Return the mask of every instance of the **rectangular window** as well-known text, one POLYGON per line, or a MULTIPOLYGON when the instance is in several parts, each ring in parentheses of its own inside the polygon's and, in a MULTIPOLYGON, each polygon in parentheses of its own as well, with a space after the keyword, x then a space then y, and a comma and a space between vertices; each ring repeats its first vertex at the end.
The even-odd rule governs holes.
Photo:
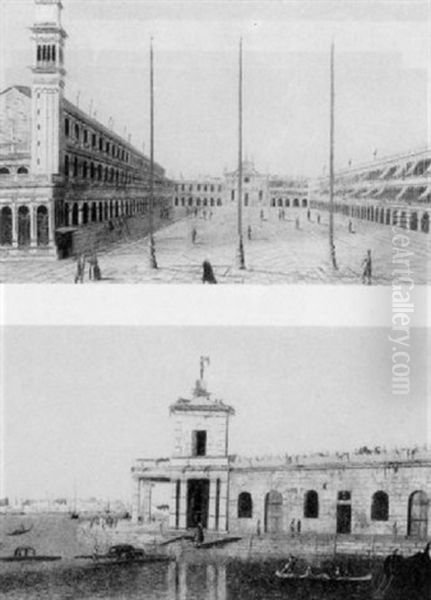
POLYGON ((96 134, 93 133, 92 136, 92 147, 94 148, 96 145, 96 134))
POLYGON ((207 432, 204 430, 196 430, 192 432, 192 456, 206 456, 206 450, 207 432))

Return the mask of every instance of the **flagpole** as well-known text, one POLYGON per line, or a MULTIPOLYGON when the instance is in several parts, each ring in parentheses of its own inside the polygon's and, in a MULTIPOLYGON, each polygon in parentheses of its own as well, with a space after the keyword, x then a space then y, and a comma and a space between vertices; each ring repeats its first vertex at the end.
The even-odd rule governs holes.
POLYGON ((337 269, 336 257, 334 239, 334 161, 334 106, 335 102, 334 81, 334 43, 332 40, 331 47, 330 70, 330 146, 329 175, 330 179, 329 184, 329 242, 330 252, 333 268, 337 269))
POLYGON ((238 255, 237 257, 239 269, 245 269, 245 263, 243 239, 242 224, 242 142, 243 144, 242 135, 242 100, 243 102, 242 93, 243 76, 242 69, 242 38, 240 38, 239 47, 239 76, 238 99, 238 180, 238 215, 237 213, 238 221, 237 225, 238 227, 238 255))
POLYGON ((149 258, 150 268, 154 269, 158 268, 156 257, 155 242, 153 232, 153 218, 154 196, 154 85, 153 62, 153 38, 151 38, 150 43, 150 178, 149 211, 149 258))

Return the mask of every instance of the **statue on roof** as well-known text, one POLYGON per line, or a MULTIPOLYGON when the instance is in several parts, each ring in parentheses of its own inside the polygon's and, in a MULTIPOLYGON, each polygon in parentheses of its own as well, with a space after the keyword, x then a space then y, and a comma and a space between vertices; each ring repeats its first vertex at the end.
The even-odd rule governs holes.
POLYGON ((210 364, 210 358, 207 356, 200 356, 200 378, 196 382, 195 387, 192 394, 196 397, 208 397, 209 393, 206 388, 206 384, 204 380, 205 366, 210 364))

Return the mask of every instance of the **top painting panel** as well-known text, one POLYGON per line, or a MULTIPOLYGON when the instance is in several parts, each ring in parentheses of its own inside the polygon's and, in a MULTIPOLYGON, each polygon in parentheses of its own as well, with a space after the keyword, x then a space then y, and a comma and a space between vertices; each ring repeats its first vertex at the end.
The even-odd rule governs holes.
POLYGON ((1 4, 0 145, 0 282, 5 283, 200 283, 409 285, 429 283, 431 172, 431 151, 428 106, 430 40, 428 2, 354 1, 214 1, 26 0, 4 0, 1 4))

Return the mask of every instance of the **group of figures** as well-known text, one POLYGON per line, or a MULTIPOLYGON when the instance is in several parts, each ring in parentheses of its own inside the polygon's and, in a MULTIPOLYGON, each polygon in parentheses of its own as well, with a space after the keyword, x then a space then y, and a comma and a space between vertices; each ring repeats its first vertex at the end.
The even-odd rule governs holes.
POLYGON ((88 264, 88 276, 89 280, 100 281, 102 278, 100 267, 98 261, 97 255, 95 252, 88 257, 83 253, 78 256, 77 262, 75 278, 74 280, 75 284, 80 283, 84 283, 86 267, 87 262, 88 264))

